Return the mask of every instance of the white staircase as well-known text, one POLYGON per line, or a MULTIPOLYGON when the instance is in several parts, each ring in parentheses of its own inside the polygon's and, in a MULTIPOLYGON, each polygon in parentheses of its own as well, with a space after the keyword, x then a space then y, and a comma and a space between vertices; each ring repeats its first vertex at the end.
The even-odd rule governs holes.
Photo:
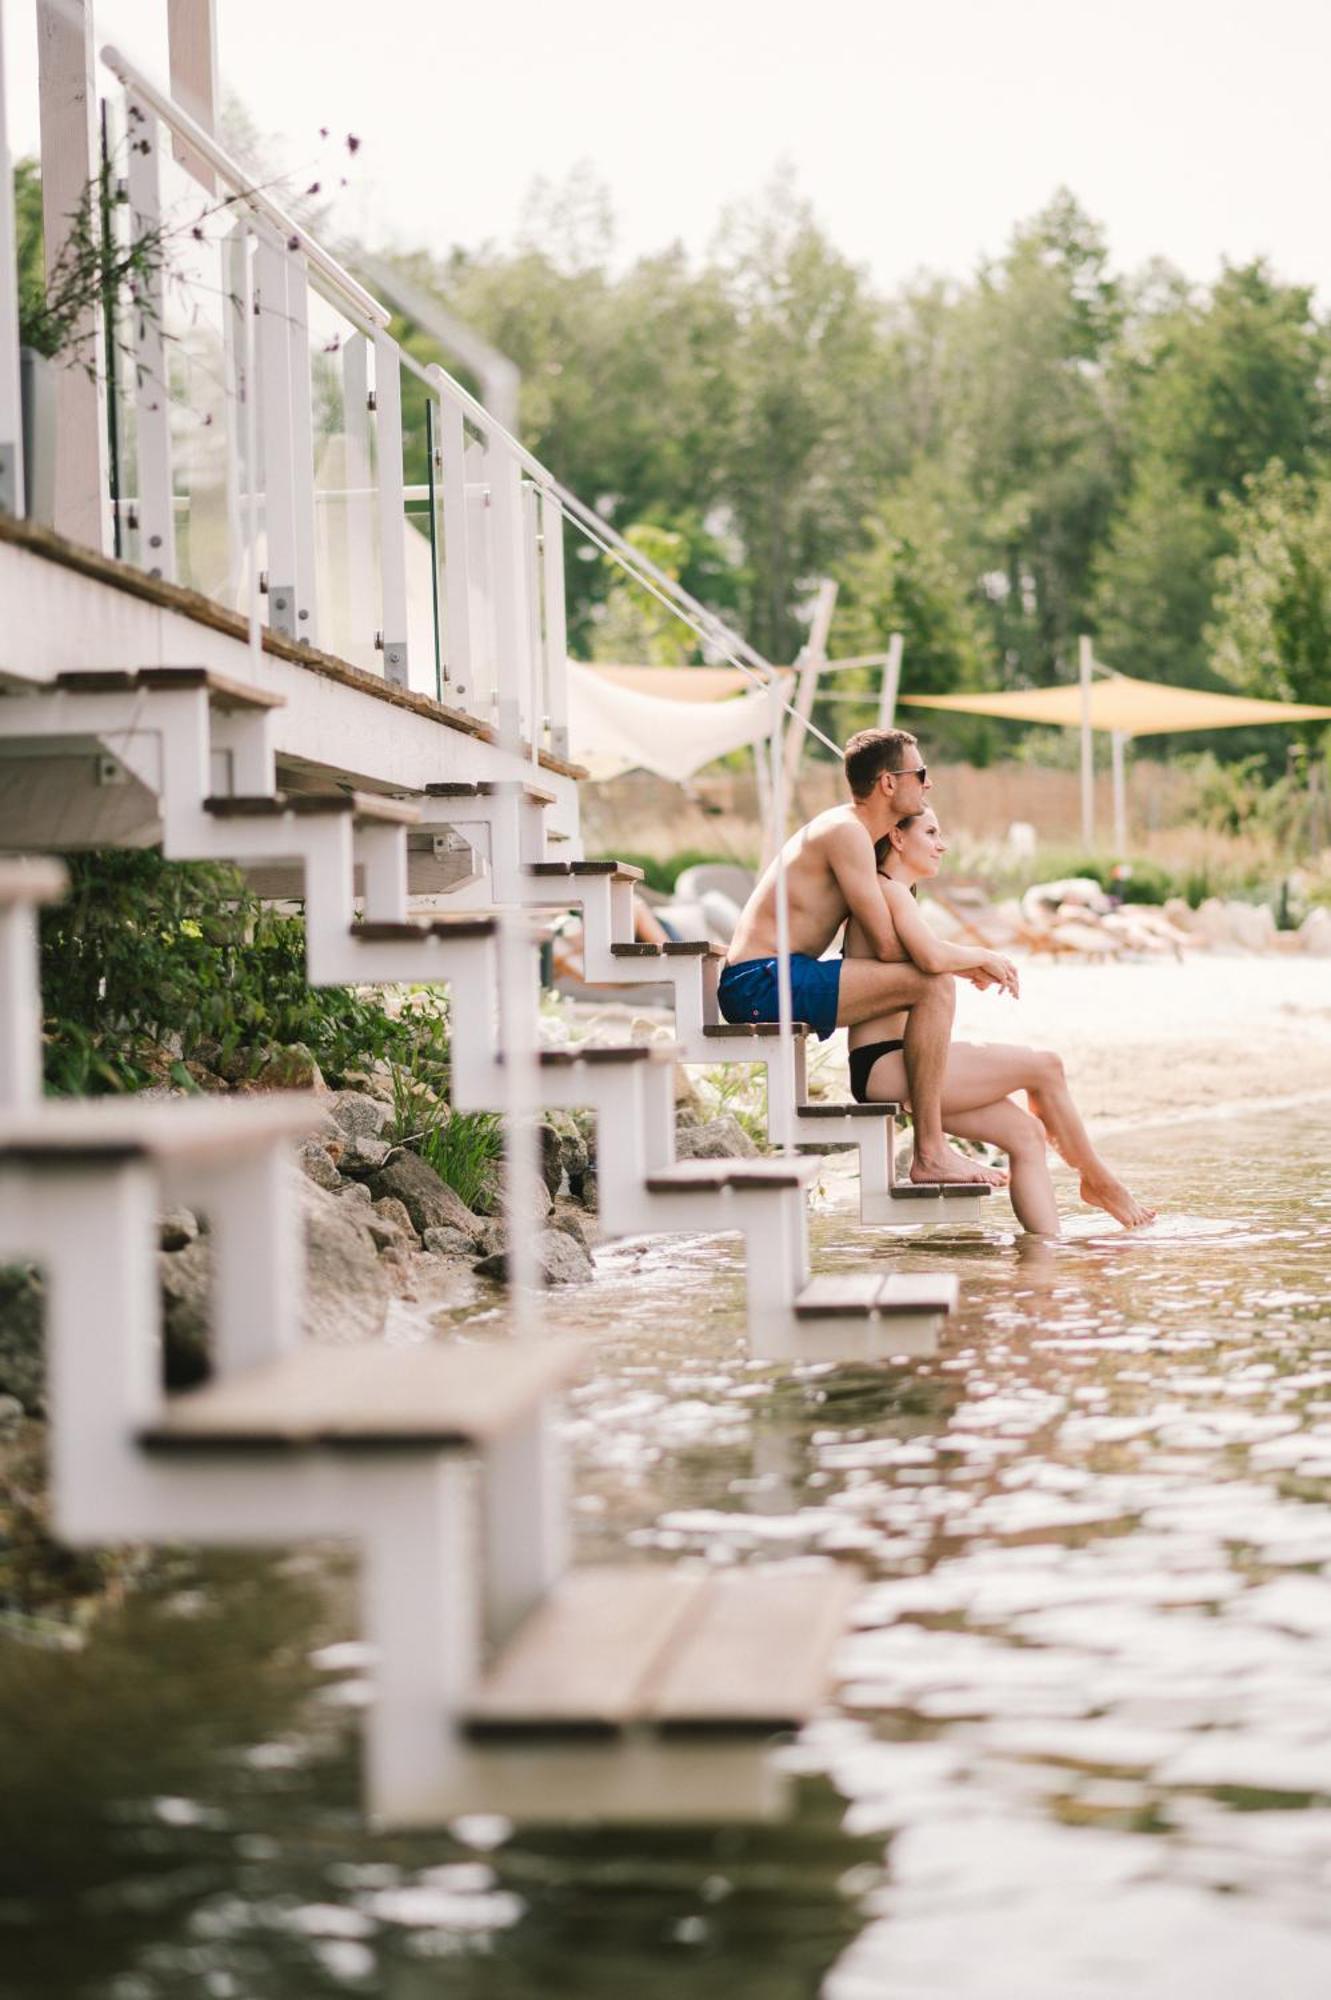
MULTIPOLYGON (((408 837, 429 813, 445 824, 453 798, 401 799, 378 793, 279 791, 270 733, 273 702, 214 674, 190 669, 62 676, 50 690, 0 698, 0 745, 96 741, 158 795, 164 853, 170 858, 296 868, 305 902, 308 976, 312 984, 441 984, 449 987, 452 1097, 460 1110, 498 1109, 507 1101, 500 1037, 502 978, 496 914, 476 909, 414 917, 409 904, 408 837)), ((809 1278, 806 1189, 818 1161, 791 1159, 676 1164, 671 1061, 734 1058, 767 1063, 771 1108, 787 1092, 801 1142, 811 1146, 828 1122, 851 1133, 869 1167, 864 1199, 899 1214, 891 1169, 892 1108, 865 1119, 803 1118, 803 1031, 795 1037, 795 1075, 781 1061, 777 1033, 713 1020, 715 957, 705 945, 669 955, 677 1006, 677 1043, 648 1063, 634 1050, 546 1052, 531 1082, 532 1104, 589 1107, 599 1116, 601 1219, 608 1234, 738 1232, 745 1244, 748 1333, 755 1358, 858 1360, 933 1353, 942 1322, 956 1304, 956 1280, 912 1280, 868 1295, 863 1286, 822 1282, 816 1314, 800 1310, 809 1278)), ((549 794, 525 784, 474 788, 460 810, 484 809, 489 866, 529 911, 580 902, 591 970, 622 979, 617 933, 632 930, 632 890, 639 871, 611 862, 522 861, 542 844, 549 794)), ((526 957, 527 992, 509 997, 534 1023, 539 1003, 535 946, 526 957)))
POLYGON ((33 905, 60 892, 60 870, 12 863, 0 867, 0 1038, 0 1259, 37 1261, 46 1277, 52 1509, 55 1532, 76 1545, 122 1540, 264 1546, 331 1537, 355 1545, 362 1564, 363 1625, 376 1661, 364 1742, 370 1812, 388 1825, 439 1824, 467 1810, 501 1810, 526 1819, 735 1817, 777 1811, 783 1783, 768 1754, 772 1735, 798 1728, 820 1705, 854 1577, 831 1565, 797 1581, 760 1570, 715 1581, 656 1568, 567 1574, 567 1516, 558 1395, 578 1364, 577 1344, 548 1340, 400 1347, 312 1343, 299 1330, 303 1267, 293 1141, 324 1122, 317 1100, 300 1094, 239 1101, 41 1100, 33 1090, 39 1046, 33 905), (206 1217, 210 1230, 209 1381, 175 1394, 163 1386, 157 1255, 158 1215, 183 1201, 206 1217), (712 1681, 721 1658, 745 1671, 712 1681))

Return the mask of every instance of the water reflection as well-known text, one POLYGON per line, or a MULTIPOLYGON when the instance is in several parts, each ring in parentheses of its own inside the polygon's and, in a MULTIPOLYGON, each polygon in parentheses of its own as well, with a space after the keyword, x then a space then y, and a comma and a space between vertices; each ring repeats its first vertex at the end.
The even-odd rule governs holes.
POLYGON ((941 1358, 894 1371, 772 1373, 743 1355, 736 1259, 726 1245, 625 1246, 606 1255, 599 1286, 555 1300, 555 1319, 593 1333, 599 1361, 573 1403, 581 1551, 736 1562, 846 1553, 868 1572, 839 1707, 813 1734, 802 1761, 832 1774, 849 1806, 811 1774, 792 1825, 757 1833, 516 1836, 474 1826, 466 1839, 375 1839, 356 1822, 351 1710, 334 1699, 355 1661, 310 1650, 337 1635, 337 1615, 298 1567, 252 1564, 197 1572, 196 1599, 210 1608, 206 1647, 164 1592, 130 1604, 71 1665, 25 1646, 0 1649, 6 1740, 4 1965, 31 1960, 27 1990, 133 2000, 192 1995, 455 1994, 478 2000, 554 1995, 882 1996, 1320 1995, 1331 1985, 1331 1313, 1324 1276, 1331 1232, 1322 1122, 1310 1116, 1271 1126, 1178 1128, 1119 1138, 1116 1157, 1162 1208, 1161 1224, 1133 1239, 1079 1224, 1060 1245, 1031 1248, 996 1225, 979 1238, 893 1248, 859 1235, 831 1208, 815 1229, 823 1269, 873 1258, 962 1272, 966 1306, 941 1358))

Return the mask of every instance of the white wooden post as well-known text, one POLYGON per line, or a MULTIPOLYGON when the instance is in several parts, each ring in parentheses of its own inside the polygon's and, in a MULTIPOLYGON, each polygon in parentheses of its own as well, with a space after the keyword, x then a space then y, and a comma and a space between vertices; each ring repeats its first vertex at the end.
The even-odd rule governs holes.
POLYGON ((283 260, 285 266, 287 329, 290 348, 289 372, 295 543, 296 622, 294 636, 308 645, 318 644, 315 513, 310 341, 308 318, 308 266, 303 252, 287 250, 283 260))
POLYGON ((16 234, 11 165, 8 143, 5 85, 4 0, 0 0, 0 511, 22 516, 26 505, 23 463, 19 350, 16 234))
POLYGON ((528 655, 530 646, 521 469, 518 461, 502 438, 487 442, 486 461, 490 489, 494 555, 490 584, 494 602, 499 735, 506 746, 517 750, 521 745, 524 695, 530 684, 528 655))
POLYGON ((784 776, 787 789, 794 788, 802 755, 806 733, 806 725, 811 715, 821 671, 827 662, 827 645, 839 587, 833 579, 824 579, 820 584, 807 642, 801 651, 795 698, 795 714, 786 735, 784 753, 784 776))
POLYGON ((296 635, 297 558, 290 366, 291 352, 286 323, 286 255, 266 229, 256 232, 255 282, 260 415, 264 480, 264 509, 268 586, 268 621, 271 629, 292 638, 296 635))
POLYGON ((1125 753, 1127 740, 1126 732, 1116 730, 1111 733, 1113 788, 1114 834, 1116 851, 1120 859, 1127 853, 1127 821, 1125 753))
POLYGON ((1083 846, 1089 849, 1094 843, 1094 760, 1091 709, 1093 655, 1091 637, 1082 635, 1079 640, 1079 663, 1081 730, 1081 832, 1083 846))
POLYGON ((543 741, 545 722, 544 691, 544 655, 541 602, 543 575, 541 559, 540 510, 540 492, 535 484, 524 478, 521 486, 524 571, 527 607, 527 665, 526 688, 530 714, 529 743, 531 762, 538 762, 543 741))
POLYGON ((371 561, 374 538, 373 534, 372 465, 369 390, 369 339, 358 332, 346 341, 342 355, 344 415, 346 446, 345 559, 347 566, 347 596, 352 644, 369 644, 380 608, 374 604, 374 584, 371 561))
POLYGON ((380 518, 380 551, 383 606, 382 634, 385 681, 404 688, 408 685, 406 568, 405 543, 406 524, 403 474, 400 365, 398 345, 383 329, 375 329, 375 380, 380 518))
MULTIPOLYGON (((37 0, 42 189, 46 271, 51 274, 68 239, 70 219, 89 200, 95 201, 100 160, 97 134, 92 0, 37 0)), ((70 539, 106 552, 111 546, 107 436, 105 418, 105 348, 100 310, 94 304, 76 327, 77 349, 58 369, 54 525, 70 539)))
MULTIPOLYGON (((165 295, 161 265, 155 256, 136 278, 132 305, 135 366, 140 566, 150 575, 175 580, 176 570, 168 366, 164 327, 165 295)), ((154 113, 131 93, 127 93, 128 181, 131 232, 136 240, 154 238, 161 225, 160 156, 161 133, 154 113)))
MULTIPOLYGON (((467 542, 466 459, 465 429, 461 409, 441 390, 438 403, 439 482, 441 486, 444 550, 443 639, 443 676, 450 695, 466 699, 472 680, 472 649, 467 542)), ((438 384, 443 371, 435 367, 429 371, 438 384)))
POLYGON ((563 513, 556 495, 543 489, 541 505, 544 618, 543 637, 545 664, 545 705, 549 723, 549 749, 557 758, 569 758, 567 639, 563 526, 563 513))
POLYGON ((887 657, 884 666, 879 698, 878 727, 883 730, 891 730, 895 725, 895 712, 898 700, 903 651, 903 637, 900 632, 890 634, 887 657))
POLYGON ((42 1008, 38 977, 37 913, 29 901, 17 901, 0 907, 0 1105, 7 1109, 35 1105, 42 1097, 42 1008))
MULTIPOLYGON (((172 96, 208 134, 215 135, 217 126, 218 92, 217 26, 215 0, 167 0, 170 83, 172 96)), ((216 191, 216 179, 212 169, 195 150, 176 137, 173 144, 174 158, 211 194, 216 191)))

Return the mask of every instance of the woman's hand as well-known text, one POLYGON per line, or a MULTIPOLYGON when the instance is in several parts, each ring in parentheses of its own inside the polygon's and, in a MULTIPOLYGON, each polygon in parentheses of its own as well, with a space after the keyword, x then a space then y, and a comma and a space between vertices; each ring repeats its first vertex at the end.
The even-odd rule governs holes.
POLYGON ((986 976, 986 983, 993 983, 1010 994, 1014 999, 1019 998, 1019 979, 1017 969, 1013 963, 998 953, 986 953, 979 968, 986 976))

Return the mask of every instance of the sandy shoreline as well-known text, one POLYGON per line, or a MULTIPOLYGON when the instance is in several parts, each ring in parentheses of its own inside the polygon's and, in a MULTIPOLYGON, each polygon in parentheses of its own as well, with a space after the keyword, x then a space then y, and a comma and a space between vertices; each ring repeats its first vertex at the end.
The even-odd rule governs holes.
MULTIPOLYGON (((1023 958, 1021 962, 1022 998, 1016 1002, 960 984, 956 1037, 973 1041, 1010 1041, 1054 1048, 1063 1056, 1075 1096, 1087 1120, 1101 1131, 1249 1103, 1254 1109, 1331 1092, 1331 961, 1201 954, 1188 960, 1092 965, 1023 958)), ((815 1072, 840 1096, 845 1076, 845 1037, 838 1036, 812 1056, 815 1072)))

